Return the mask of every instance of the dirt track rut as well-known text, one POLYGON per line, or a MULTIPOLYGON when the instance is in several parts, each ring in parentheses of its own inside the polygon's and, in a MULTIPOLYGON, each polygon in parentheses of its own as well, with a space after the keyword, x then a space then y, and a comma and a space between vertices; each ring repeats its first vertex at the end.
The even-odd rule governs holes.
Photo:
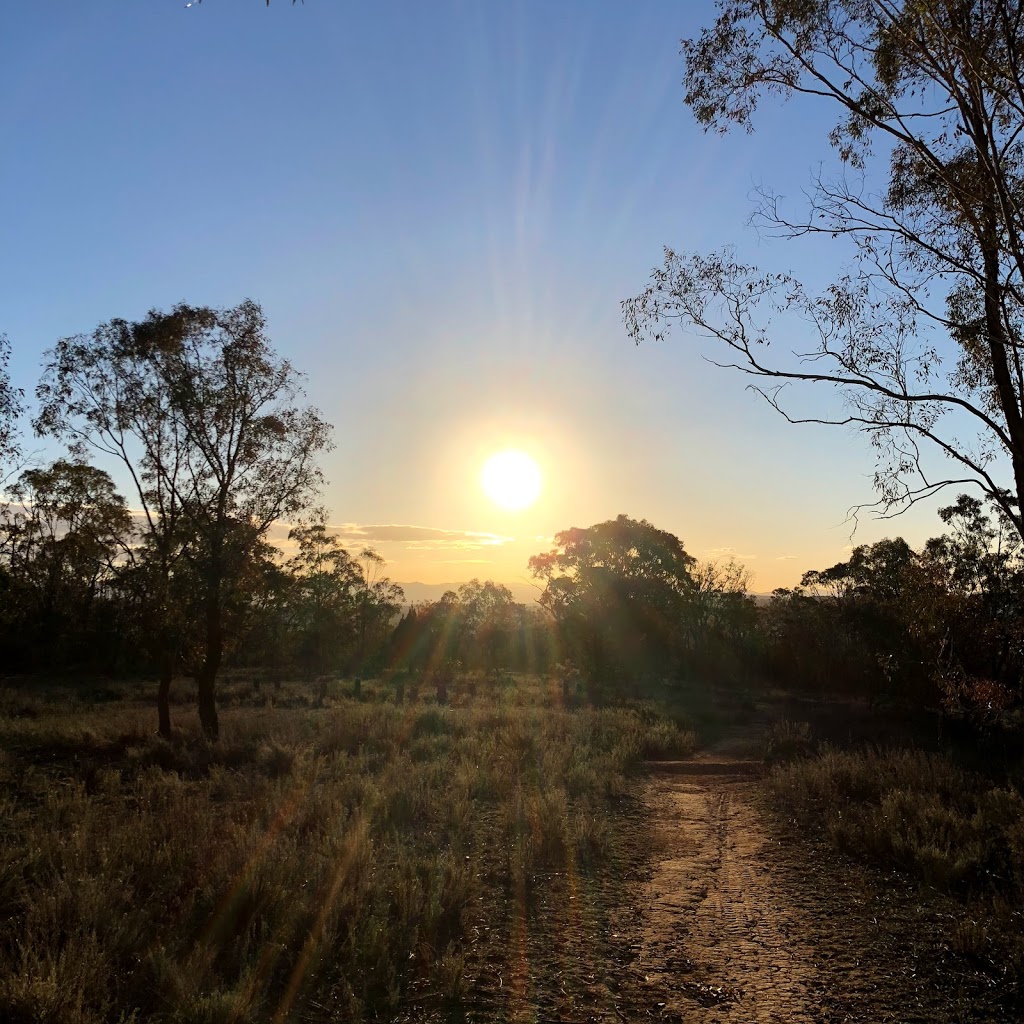
POLYGON ((809 925, 773 869, 774 846, 750 800, 752 763, 710 755, 691 762, 658 766, 645 794, 653 817, 654 864, 651 875, 642 885, 641 900, 645 908, 638 966, 646 982, 664 990, 664 1018, 700 1019, 699 1009, 715 1008, 714 1020, 754 1022, 797 1022, 821 1020, 820 1004, 814 992, 818 972, 815 948, 805 939, 809 925))
POLYGON ((686 1023, 707 1021, 751 1024, 825 1022, 924 1024, 1011 1020, 991 985, 967 971, 949 954, 938 923, 958 910, 938 899, 922 900, 918 888, 894 875, 884 880, 845 862, 828 849, 779 832, 778 824, 763 814, 758 799, 757 763, 725 752, 705 752, 691 761, 653 764, 643 792, 651 827, 648 868, 634 883, 633 912, 621 924, 631 950, 631 1007, 620 1019, 686 1023))

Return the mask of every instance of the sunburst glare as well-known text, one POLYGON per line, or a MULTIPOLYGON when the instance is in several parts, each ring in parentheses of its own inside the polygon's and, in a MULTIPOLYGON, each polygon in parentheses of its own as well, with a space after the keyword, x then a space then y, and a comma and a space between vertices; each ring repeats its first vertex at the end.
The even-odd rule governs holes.
POLYGON ((487 459, 481 471, 481 485, 485 493, 494 503, 507 510, 519 510, 533 505, 539 497, 542 486, 542 476, 538 463, 529 455, 521 450, 511 449, 496 453, 487 459))

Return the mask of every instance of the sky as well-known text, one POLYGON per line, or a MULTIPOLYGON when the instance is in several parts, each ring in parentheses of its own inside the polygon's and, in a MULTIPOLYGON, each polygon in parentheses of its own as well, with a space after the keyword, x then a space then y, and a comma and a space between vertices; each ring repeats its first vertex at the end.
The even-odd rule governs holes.
MULTIPOLYGON (((839 428, 789 426, 732 375, 701 359, 713 351, 687 335, 637 347, 625 335, 619 302, 641 292, 664 247, 705 251, 732 244, 742 257, 822 285, 843 262, 834 248, 763 238, 748 224, 756 186, 797 194, 820 163, 834 161, 825 139, 829 111, 764 102, 753 134, 705 135, 684 105, 679 39, 695 35, 715 14, 711 2, 389 2, 217 0, 187 7, 182 0, 49 0, 0 8, 0 330, 11 339, 14 382, 32 393, 46 352, 59 338, 179 302, 226 307, 250 297, 262 305, 275 348, 305 374, 308 398, 334 426, 335 448, 324 457, 324 505, 347 546, 378 548, 394 580, 442 587, 477 577, 504 581, 521 597, 533 593, 526 562, 561 530, 627 514, 677 534, 696 558, 738 558, 762 593, 847 557, 851 545, 901 533, 914 544, 942 531, 932 505, 890 523, 862 520, 854 536, 847 510, 871 499, 872 457, 865 439, 839 428), (544 475, 541 497, 526 510, 503 511, 483 493, 478 478, 486 457, 509 447, 530 453, 544 475)), ((30 437, 26 446, 41 458, 56 453, 30 437)))

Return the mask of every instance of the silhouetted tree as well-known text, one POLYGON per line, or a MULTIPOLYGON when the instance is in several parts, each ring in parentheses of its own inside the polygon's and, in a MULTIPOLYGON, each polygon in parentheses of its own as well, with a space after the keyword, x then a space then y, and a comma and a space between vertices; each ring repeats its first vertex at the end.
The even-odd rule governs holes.
POLYGON ((461 661, 468 666, 475 666, 493 672, 502 664, 507 662, 514 624, 515 603, 511 591, 503 585, 489 580, 482 583, 476 578, 458 588, 458 595, 462 610, 461 661))
POLYGON ((688 635, 688 646, 703 668, 721 675, 726 673, 733 676, 743 671, 751 662, 757 637, 757 609, 753 598, 749 595, 750 575, 742 565, 731 559, 724 561, 708 561, 695 564, 690 571, 694 586, 686 610, 683 627, 688 635))
POLYGON ((12 590, 11 624, 19 624, 13 639, 23 647, 31 646, 31 660, 53 664, 68 657, 70 647, 81 647, 95 604, 116 576, 116 560, 130 551, 134 534, 132 517, 108 474, 94 467, 61 459, 48 467, 24 471, 11 488, 12 501, 0 520, 0 560, 5 566, 12 590))
POLYGON ((18 455, 17 434, 17 421, 23 410, 22 400, 23 394, 21 390, 14 387, 11 381, 8 370, 10 355, 10 344, 6 335, 0 334, 0 483, 4 479, 10 464, 18 455))
POLYGON ((295 636, 299 663, 307 674, 315 675, 339 669, 345 652, 353 646, 355 593, 360 577, 358 568, 336 536, 328 531, 325 518, 322 514, 309 523, 295 527, 289 532, 289 539, 297 544, 298 550, 285 566, 291 577, 290 624, 295 636))
POLYGON ((912 704, 939 707, 982 720, 1021 702, 1024 671, 1024 564, 1019 536, 998 507, 990 517, 976 498, 961 494, 955 504, 939 511, 952 532, 930 540, 917 552, 900 537, 856 547, 848 560, 822 570, 808 570, 796 591, 777 591, 760 616, 768 669, 777 683, 873 698, 884 694, 912 704))
MULTIPOLYGON (((322 480, 315 456, 329 445, 329 427, 315 410, 304 406, 300 375, 270 347, 260 306, 248 300, 227 311, 179 305, 169 313, 154 311, 140 323, 112 320, 90 334, 62 339, 51 352, 39 390, 40 406, 36 430, 66 438, 77 452, 91 447, 122 462, 133 481, 142 507, 147 542, 159 563, 157 604, 169 601, 169 583, 184 552, 190 558, 189 574, 198 589, 202 611, 202 661, 197 674, 199 712, 204 731, 213 738, 219 733, 214 687, 225 649, 225 599, 234 568, 244 563, 245 550, 262 539, 273 522, 303 510, 322 480)), ((170 730, 161 693, 161 731, 170 730)))
POLYGON ((428 673, 434 672, 453 662, 458 660, 462 644, 464 612, 456 592, 448 590, 437 601, 422 603, 416 607, 416 632, 408 659, 409 667, 428 673))
POLYGON ((585 529, 575 528, 555 534, 555 549, 529 558, 530 571, 547 585, 539 602, 555 617, 564 653, 585 669, 592 682, 605 681, 617 673, 629 677, 646 670, 663 672, 673 665, 680 650, 687 610, 696 588, 690 572, 695 562, 677 537, 648 523, 621 516, 585 529))
POLYGON ((938 651, 935 661, 936 674, 949 700, 975 706, 995 702, 1004 707, 1021 699, 1024 662, 1024 550, 1017 532, 997 506, 989 516, 975 497, 961 494, 955 504, 939 510, 940 516, 952 532, 928 541, 921 554, 921 563, 930 573, 943 598, 931 615, 938 651))
POLYGON ((354 561, 357 573, 354 596, 357 642, 352 670, 364 673, 376 670, 383 656, 395 618, 399 614, 404 596, 402 588, 384 575, 385 559, 371 547, 361 549, 354 561))
POLYGON ((951 484, 974 484, 999 505, 1019 533, 1024 533, 1024 364, 1021 357, 1024 281, 1024 91, 1024 5, 1018 0, 821 0, 721 0, 717 20, 697 38, 683 41, 687 103, 706 130, 750 129, 757 104, 764 94, 807 97, 836 106, 839 119, 828 137, 844 168, 833 181, 817 176, 807 214, 787 215, 776 196, 765 192, 759 212, 765 224, 790 237, 823 234, 852 243, 853 267, 819 296, 786 274, 761 273, 726 251, 711 255, 667 253, 644 293, 623 305, 631 336, 662 338, 673 323, 693 328, 723 345, 722 363, 749 376, 752 388, 792 422, 850 424, 866 432, 877 452, 876 486, 882 510, 896 511, 951 484), (803 382, 831 385, 844 397, 845 411, 833 415, 800 415, 783 409, 786 386, 803 382), (797 320, 814 339, 796 352, 770 343, 784 335, 779 317, 797 320), (889 155, 888 185, 873 188, 866 178, 881 163, 872 146, 889 155), (925 467, 929 451, 947 460, 948 474, 935 476, 925 467))
POLYGON ((246 611, 236 643, 234 663, 248 667, 260 669, 277 684, 283 681, 286 671, 294 659, 296 614, 294 608, 295 578, 286 566, 280 563, 280 552, 275 551, 272 557, 266 557, 254 560, 248 579, 249 588, 246 597, 246 611))

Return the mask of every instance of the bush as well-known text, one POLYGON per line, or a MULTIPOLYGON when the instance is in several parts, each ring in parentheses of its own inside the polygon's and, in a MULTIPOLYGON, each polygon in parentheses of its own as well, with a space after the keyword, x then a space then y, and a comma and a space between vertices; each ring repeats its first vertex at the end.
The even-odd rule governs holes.
POLYGON ((812 735, 810 724, 806 722, 793 722, 783 719, 771 725, 766 732, 762 746, 762 756, 767 765, 786 762, 813 754, 817 748, 817 744, 812 735))

